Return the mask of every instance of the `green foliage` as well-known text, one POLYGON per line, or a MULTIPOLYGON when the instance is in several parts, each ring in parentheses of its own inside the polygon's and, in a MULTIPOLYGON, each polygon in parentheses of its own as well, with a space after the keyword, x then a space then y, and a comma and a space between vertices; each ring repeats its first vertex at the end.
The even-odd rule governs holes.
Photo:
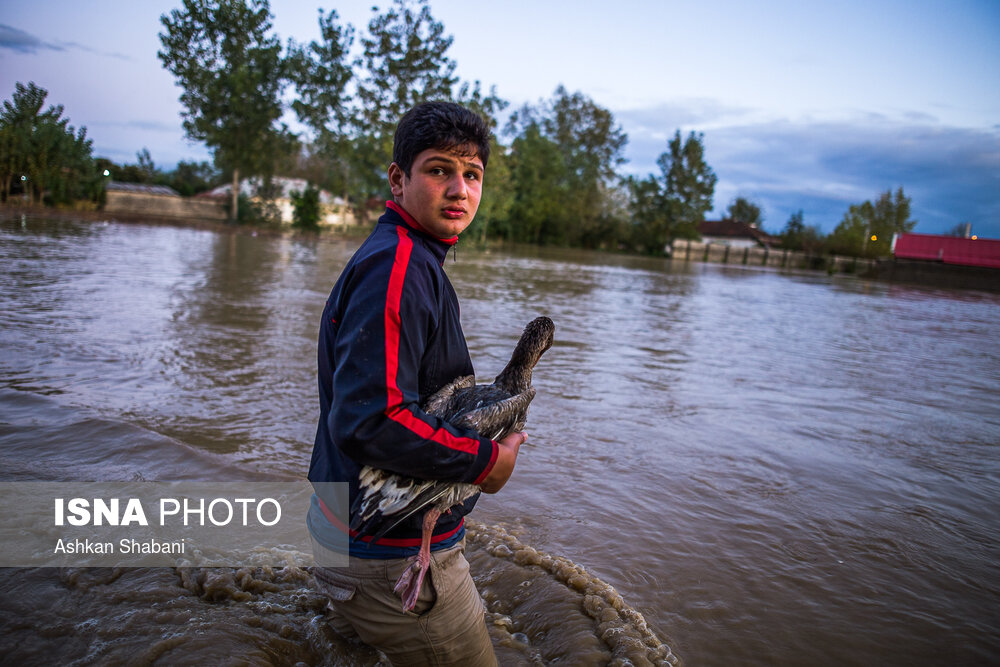
MULTIPOLYGON (((491 86, 488 94, 483 94, 479 80, 471 84, 465 81, 460 85, 457 93, 454 97, 455 102, 476 113, 484 119, 493 134, 497 132, 499 115, 510 103, 497 96, 496 86, 491 86)), ((496 148, 498 144, 494 143, 491 148, 496 148)))
POLYGON ((257 193, 254 198, 241 192, 238 195, 238 208, 234 217, 231 207, 231 201, 227 201, 226 206, 227 210, 236 223, 242 225, 253 225, 280 228, 282 223, 281 212, 273 199, 267 198, 266 191, 264 195, 257 193))
POLYGON ((4 101, 0 119, 0 180, 4 199, 9 198, 14 184, 18 184, 29 201, 57 204, 84 198, 96 200, 101 191, 101 183, 97 176, 92 155, 92 141, 86 138, 86 128, 81 127, 78 132, 68 125, 69 118, 62 118, 63 108, 60 104, 42 111, 48 92, 31 82, 26 86, 18 81, 11 100, 4 101))
POLYGON ((609 212, 614 208, 606 204, 616 179, 615 168, 623 162, 622 153, 627 139, 611 113, 580 93, 570 94, 560 85, 551 100, 535 106, 526 105, 512 115, 506 132, 514 137, 511 148, 511 181, 514 192, 509 211, 508 229, 511 240, 555 245, 600 246, 607 240, 604 234, 609 228, 609 212))
POLYGON ((98 158, 96 162, 97 173, 103 177, 104 169, 110 173, 105 179, 126 183, 138 183, 168 186, 183 196, 191 196, 211 189, 222 182, 222 173, 208 162, 194 162, 180 161, 174 170, 164 172, 157 168, 150 155, 148 150, 144 148, 137 154, 138 162, 134 164, 117 164, 105 158, 98 158))
POLYGON ((791 215, 780 236, 780 247, 791 250, 800 250, 810 254, 820 253, 824 246, 824 237, 818 225, 810 226, 805 226, 803 210, 799 210, 791 215))
POLYGON ((359 70, 357 85, 357 105, 354 111, 352 183, 351 193, 357 201, 373 196, 389 198, 389 191, 384 172, 392 160, 392 148, 395 125, 404 112, 421 102, 438 99, 450 99, 457 79, 454 75, 456 63, 446 55, 454 38, 444 35, 444 26, 432 16, 427 0, 395 0, 384 13, 375 13, 368 25, 368 32, 361 37, 362 54, 356 64, 359 70))
POLYGON ((271 34, 271 16, 267 0, 224 0, 217 2, 202 0, 184 0, 183 7, 161 17, 164 31, 159 34, 162 48, 157 55, 183 89, 180 99, 185 109, 182 114, 185 131, 190 138, 202 141, 214 151, 216 164, 233 175, 234 208, 239 185, 239 175, 268 175, 272 173, 274 156, 288 145, 287 128, 275 125, 282 114, 281 94, 286 79, 279 40, 271 34))
POLYGON ((663 185, 656 177, 651 175, 644 178, 630 177, 627 182, 628 191, 631 199, 632 225, 633 232, 631 243, 633 247, 649 254, 661 254, 671 238, 672 220, 670 214, 670 207, 666 198, 663 185))
POLYGON ((479 83, 461 85, 456 92, 455 62, 446 55, 453 38, 445 35, 443 24, 435 19, 426 0, 394 0, 384 12, 375 7, 366 31, 360 35, 361 54, 352 61, 348 55, 356 33, 350 24, 339 24, 336 12, 319 15, 321 39, 306 46, 290 44, 287 71, 299 94, 292 106, 300 120, 312 130, 315 138, 309 152, 310 160, 320 159, 326 165, 321 174, 311 165, 309 178, 352 201, 360 220, 368 213, 366 204, 370 198, 389 198, 385 172, 392 158, 392 144, 395 125, 406 110, 423 101, 453 99, 484 116, 494 128, 497 114, 507 105, 493 90, 484 95, 479 83))
POLYGON ((698 238, 697 226, 712 207, 712 200, 717 177, 704 159, 703 135, 691 132, 684 142, 678 129, 668 144, 668 150, 659 156, 660 179, 653 176, 629 182, 635 216, 634 221, 637 244, 652 254, 659 254, 677 238, 698 238))
POLYGON ((484 177, 484 188, 477 215, 464 234, 464 238, 472 239, 480 246, 486 246, 489 236, 510 238, 509 223, 514 194, 512 183, 511 160, 505 148, 493 139, 491 147, 491 153, 487 171, 484 177))
POLYGON ((350 25, 339 25, 337 11, 331 10, 326 16, 320 9, 318 21, 322 41, 314 41, 307 45, 298 45, 293 41, 289 41, 286 71, 297 92, 297 97, 291 104, 300 121, 319 132, 335 136, 341 135, 350 118, 351 97, 346 90, 354 74, 348 59, 349 52, 354 40, 354 28, 350 25))
POLYGON ((293 205, 293 226, 301 229, 310 230, 318 229, 321 214, 320 201, 320 191, 311 184, 307 184, 305 191, 301 192, 295 191, 291 193, 291 197, 293 205))
POLYGON ((511 143, 510 169, 513 192, 506 229, 511 241, 533 243, 555 242, 564 235, 567 221, 561 206, 568 197, 567 169, 557 145, 542 134, 541 126, 531 123, 511 143))
POLYGON ((727 209, 727 215, 730 220, 741 222, 762 229, 763 217, 762 210, 759 205, 743 197, 737 197, 732 201, 727 209))
POLYGON ((803 211, 801 209, 790 216, 781 234, 781 246, 788 249, 797 250, 801 248, 805 230, 803 211))
POLYGON ((680 131, 676 130, 674 137, 668 143, 668 152, 661 155, 657 161, 664 179, 666 198, 670 206, 674 231, 678 237, 690 237, 697 236, 697 225, 704 220, 705 213, 712 209, 712 200, 717 177, 704 159, 703 134, 691 132, 682 145, 680 131))
POLYGON ((163 174, 156 167, 148 150, 144 147, 137 155, 137 164, 129 164, 117 165, 109 161, 102 162, 102 169, 107 168, 111 173, 112 180, 125 183, 156 184, 162 184, 163 174))
POLYGON ((175 170, 164 175, 162 184, 167 185, 183 196, 191 196, 211 189, 221 183, 221 173, 211 164, 203 161, 199 163, 179 161, 175 170))
POLYGON ((909 220, 911 199, 905 196, 901 187, 894 193, 890 190, 886 191, 873 203, 869 201, 856 205, 851 205, 848 211, 828 239, 829 246, 832 252, 857 257, 873 257, 889 255, 893 233, 910 232, 916 224, 916 220, 909 220))
POLYGON ((352 97, 347 90, 353 78, 353 71, 348 58, 355 32, 351 24, 339 25, 337 11, 331 10, 326 16, 320 9, 318 21, 322 39, 303 46, 289 42, 286 71, 297 92, 297 97, 291 104, 300 122, 312 129, 315 136, 308 154, 310 165, 310 180, 332 191, 347 194, 350 188, 352 168, 348 156, 352 153, 349 130, 353 119, 352 97))

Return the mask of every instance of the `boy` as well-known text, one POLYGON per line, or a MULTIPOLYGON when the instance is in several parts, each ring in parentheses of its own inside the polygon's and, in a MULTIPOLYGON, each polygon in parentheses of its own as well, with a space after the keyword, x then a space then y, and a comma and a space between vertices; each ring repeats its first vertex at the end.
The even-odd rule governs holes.
MULTIPOLYGON (((388 178, 393 197, 375 228, 344 269, 327 302, 321 324, 318 359, 321 412, 309 474, 312 482, 348 482, 352 500, 358 492, 358 472, 364 464, 413 477, 475 483, 488 493, 498 492, 511 475, 525 433, 514 433, 497 443, 427 414, 420 407, 425 399, 451 380, 474 373, 460 322, 457 297, 442 267, 447 253, 476 215, 490 149, 488 128, 479 116, 453 103, 435 102, 418 105, 405 114, 397 126, 388 178)), ((313 569, 318 583, 330 600, 333 627, 344 636, 359 639, 382 650, 394 664, 496 665, 479 598, 464 557, 464 516, 475 506, 477 495, 438 520, 432 539, 432 563, 414 609, 406 613, 392 587, 420 546, 421 520, 419 513, 374 543, 369 539, 349 542, 350 567, 313 569)), ((332 546, 347 528, 318 498, 309 513, 309 528, 319 549, 332 546)))

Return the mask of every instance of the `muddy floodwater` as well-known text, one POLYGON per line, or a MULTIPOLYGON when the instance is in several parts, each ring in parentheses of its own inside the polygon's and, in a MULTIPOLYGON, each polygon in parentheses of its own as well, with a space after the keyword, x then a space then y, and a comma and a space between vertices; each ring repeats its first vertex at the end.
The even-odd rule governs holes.
MULTIPOLYGON (((994 294, 908 287, 835 276, 548 250, 480 253, 461 245, 446 266, 462 302, 462 320, 480 382, 489 381, 504 365, 524 323, 543 313, 556 322, 556 342, 537 366, 526 443, 511 481, 500 494, 481 498, 466 544, 501 665, 543 664, 828 665, 983 665, 1000 663, 1000 297, 994 294)), ((320 312, 333 283, 358 242, 12 216, 0 220, 0 481, 237 480, 304 478, 317 417, 315 348, 320 312)), ((0 662, 7 664, 135 664, 376 665, 377 653, 339 640, 323 622, 323 600, 313 591, 309 569, 290 568, 0 569, 0 662)))

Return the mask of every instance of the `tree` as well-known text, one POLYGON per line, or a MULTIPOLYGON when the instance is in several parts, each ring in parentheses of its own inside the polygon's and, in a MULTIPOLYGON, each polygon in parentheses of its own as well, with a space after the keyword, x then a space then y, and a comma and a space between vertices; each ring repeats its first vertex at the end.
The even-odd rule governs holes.
POLYGON ((676 232, 680 236, 692 236, 697 234, 697 225, 704 220, 705 213, 712 209, 712 200, 717 177, 704 159, 703 135, 691 132, 682 145, 680 131, 678 130, 668 144, 668 152, 661 155, 657 161, 665 182, 665 196, 671 208, 671 214, 676 232))
POLYGON ((300 45, 290 42, 288 47, 287 70, 297 92, 297 99, 292 102, 292 108, 300 121, 312 130, 315 139, 308 155, 322 164, 322 172, 316 182, 333 191, 348 194, 351 169, 345 155, 350 154, 349 132, 353 116, 352 97, 347 89, 354 75, 348 57, 354 38, 354 28, 349 24, 339 25, 337 11, 331 10, 326 16, 320 9, 318 21, 322 40, 312 42, 308 45, 300 45))
POLYGON ((220 183, 220 172, 209 163, 204 161, 199 163, 180 161, 172 172, 167 173, 164 178, 166 184, 183 196, 191 196, 210 189, 220 183))
MULTIPOLYGON (((304 46, 289 44, 289 75, 298 90, 299 98, 292 106, 301 121, 310 127, 315 137, 309 154, 328 163, 327 177, 320 183, 352 199, 359 220, 367 214, 366 202, 375 195, 389 196, 384 172, 392 159, 392 147, 395 125, 404 112, 420 102, 452 98, 457 79, 454 75, 455 62, 446 55, 453 38, 444 34, 444 27, 431 13, 427 0, 395 0, 384 12, 375 7, 365 33, 360 36, 361 55, 349 62, 349 52, 355 36, 354 28, 348 24, 340 25, 336 12, 319 15, 321 39, 304 46)), ((475 91, 462 87, 471 109, 478 103, 486 110, 502 102, 493 94, 483 98, 477 83, 475 91)))
POLYGON ((823 243, 823 235, 819 227, 815 225, 811 226, 805 226, 803 211, 799 210, 790 216, 780 236, 780 244, 782 248, 793 250, 802 250, 808 253, 814 253, 820 250, 823 243))
POLYGON ((495 87, 490 88, 489 94, 483 94, 479 80, 471 84, 465 82, 460 85, 455 101, 483 118, 492 132, 490 158, 484 182, 485 187, 477 214, 465 235, 469 238, 476 239, 481 246, 486 246, 488 230, 492 228, 495 234, 498 230, 501 234, 509 235, 506 225, 513 202, 512 174, 507 149, 500 144, 496 136, 499 114, 508 106, 508 102, 498 96, 495 87))
POLYGON ((356 193, 363 193, 365 197, 377 194, 389 194, 384 172, 392 160, 393 137, 396 123, 405 112, 420 102, 452 98, 452 89, 458 79, 453 75, 457 63, 446 55, 454 39, 444 34, 444 25, 432 16, 427 0, 393 0, 392 6, 383 13, 376 13, 368 24, 368 33, 361 38, 362 54, 356 63, 362 74, 357 83, 357 101, 353 169, 357 180, 354 187, 356 193))
POLYGON ((153 184, 161 182, 163 174, 155 165, 147 148, 137 152, 137 164, 113 165, 112 173, 115 181, 127 183, 153 184))
POLYGON ((515 194, 510 214, 513 221, 525 223, 528 241, 564 245, 599 245, 602 233, 607 227, 607 214, 611 207, 604 206, 616 179, 615 169, 625 160, 622 155, 627 139, 611 112, 599 106, 580 92, 570 94, 560 84, 551 100, 534 106, 526 105, 512 115, 506 132, 515 137, 512 146, 512 178, 515 194))
POLYGON ((320 191, 311 184, 307 184, 306 188, 303 192, 293 191, 291 195, 293 206, 293 226, 301 229, 310 230, 316 230, 321 216, 320 203, 320 191))
POLYGON ((787 222, 781 234, 781 243, 782 247, 790 249, 800 249, 805 229, 803 212, 801 209, 792 214, 787 222))
POLYGON ((736 197, 730 204, 727 210, 728 218, 734 221, 742 222, 754 227, 761 228, 764 219, 760 206, 743 197, 736 197))
POLYGON ((491 143, 491 151, 488 167, 484 177, 484 188, 477 215, 465 233, 466 237, 473 239, 481 246, 486 246, 489 235, 509 237, 509 220, 514 198, 510 160, 506 148, 502 146, 494 139, 491 143))
POLYGON ((662 254, 671 237, 671 226, 670 207, 666 199, 663 184, 653 175, 643 178, 631 177, 626 181, 631 203, 633 239, 631 244, 640 248, 648 254, 662 254))
POLYGON ((55 105, 42 112, 48 92, 31 82, 26 86, 18 81, 11 100, 4 101, 0 119, 0 174, 5 198, 9 196, 13 179, 24 177, 25 191, 30 201, 42 202, 47 199, 55 203, 96 195, 97 182, 92 154, 92 141, 86 138, 86 128, 81 127, 77 132, 69 124, 69 118, 62 118, 63 105, 55 105))
POLYGON ((507 229, 511 241, 536 243, 551 242, 561 236, 566 214, 562 207, 568 196, 568 182, 564 157, 555 142, 545 137, 541 128, 537 123, 531 122, 514 139, 511 146, 510 167, 513 196, 510 205, 507 229))
POLYGON ((867 257, 889 255, 893 234, 911 231, 916 224, 916 220, 910 220, 910 198, 905 196, 901 186, 894 194, 890 189, 883 193, 875 203, 866 201, 858 205, 851 205, 844 217, 829 237, 829 243, 833 251, 849 255, 867 257))
POLYGON ((643 217, 637 217, 635 223, 638 227, 636 234, 648 252, 656 254, 664 251, 675 238, 698 238, 697 226, 712 207, 712 200, 717 177, 704 159, 703 135, 691 132, 684 142, 678 129, 668 144, 668 150, 659 156, 660 179, 651 176, 646 179, 633 180, 630 185, 634 209, 643 217))
POLYGON ((165 31, 159 34, 162 46, 158 56, 183 89, 180 99, 186 110, 182 114, 185 131, 190 138, 202 141, 213 150, 216 164, 232 174, 232 217, 237 218, 240 173, 250 176, 269 174, 273 152, 287 142, 287 128, 275 125, 282 114, 281 96, 285 80, 279 40, 270 34, 271 16, 267 0, 222 0, 216 3, 205 0, 184 0, 183 9, 176 9, 160 18, 165 31))

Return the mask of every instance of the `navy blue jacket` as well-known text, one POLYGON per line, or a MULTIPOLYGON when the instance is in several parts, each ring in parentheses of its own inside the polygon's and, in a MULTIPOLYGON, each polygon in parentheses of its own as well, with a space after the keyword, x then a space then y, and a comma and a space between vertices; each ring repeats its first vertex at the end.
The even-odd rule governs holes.
MULTIPOLYGON (((420 407, 427 398, 451 380, 475 373, 460 322, 457 296, 442 267, 447 252, 457 239, 439 240, 422 231, 417 222, 392 201, 371 234, 348 263, 334 287, 323 312, 318 349, 320 415, 309 474, 312 482, 349 482, 352 501, 358 491, 358 473, 363 464, 422 479, 480 483, 494 466, 498 450, 497 443, 423 412, 420 407)), ((422 516, 414 516, 378 541, 378 549, 352 543, 351 555, 391 557, 415 552, 420 543, 422 516)), ((478 495, 439 519, 432 540, 432 549, 456 542, 463 532, 462 516, 472 510, 478 495)), ((326 518, 339 529, 335 517, 326 511, 326 518)))

